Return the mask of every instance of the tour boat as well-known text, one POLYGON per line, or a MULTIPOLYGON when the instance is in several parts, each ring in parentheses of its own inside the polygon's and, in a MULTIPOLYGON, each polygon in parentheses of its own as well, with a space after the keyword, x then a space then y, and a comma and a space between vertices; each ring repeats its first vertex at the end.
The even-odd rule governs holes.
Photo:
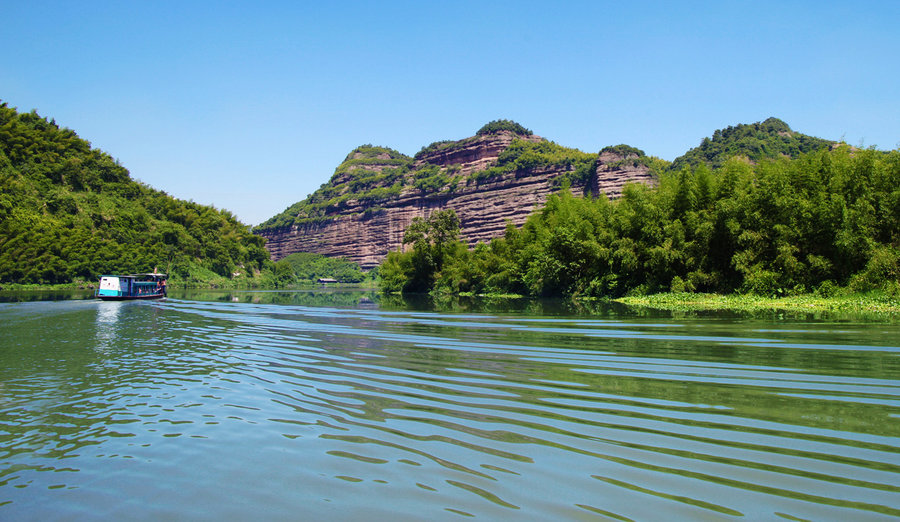
POLYGON ((99 287, 95 295, 102 300, 158 299, 166 296, 166 274, 147 273, 145 274, 121 275, 103 275, 100 280, 99 287))

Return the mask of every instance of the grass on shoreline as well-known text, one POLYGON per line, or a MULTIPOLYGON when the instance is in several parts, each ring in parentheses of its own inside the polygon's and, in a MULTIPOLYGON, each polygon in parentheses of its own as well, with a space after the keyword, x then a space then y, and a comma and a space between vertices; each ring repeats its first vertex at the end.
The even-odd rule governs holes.
POLYGON ((877 292, 862 294, 857 294, 823 297, 810 294, 795 296, 773 298, 750 295, 727 295, 688 293, 669 293, 619 298, 614 301, 633 306, 639 306, 672 311, 703 311, 726 310, 748 312, 755 312, 767 310, 790 312, 829 312, 848 313, 864 312, 900 318, 900 297, 877 292))

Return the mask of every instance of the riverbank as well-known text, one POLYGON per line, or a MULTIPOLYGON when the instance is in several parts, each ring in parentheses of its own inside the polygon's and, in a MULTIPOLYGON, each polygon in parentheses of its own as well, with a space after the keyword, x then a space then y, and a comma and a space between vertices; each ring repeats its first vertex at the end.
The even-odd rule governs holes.
POLYGON ((748 312, 772 311, 801 312, 870 313, 900 319, 900 297, 874 292, 872 293, 825 297, 808 294, 806 295, 772 298, 749 295, 727 295, 688 293, 671 293, 626 297, 614 300, 627 305, 674 311, 709 311, 724 310, 748 312))
POLYGON ((8 283, 0 284, 0 291, 17 292, 44 291, 79 290, 91 290, 95 289, 98 282, 77 281, 63 284, 30 284, 8 283))
MULTIPOLYGON (((613 302, 629 306, 676 312, 699 312, 726 311, 748 313, 778 312, 795 313, 861 314, 871 315, 880 319, 900 320, 900 297, 882 292, 871 292, 863 294, 850 294, 826 297, 809 294, 797 296, 771 298, 751 295, 728 295, 693 293, 666 293, 643 296, 632 296, 615 299, 576 299, 570 302, 588 305, 592 302, 613 302)), ((305 291, 325 289, 346 289, 378 291, 378 286, 372 281, 357 283, 318 283, 310 282, 283 287, 237 286, 204 285, 182 281, 169 284, 170 290, 252 291, 281 292, 305 291)), ((91 282, 80 281, 67 284, 49 285, 3 284, 0 291, 4 293, 27 292, 41 292, 92 291, 96 285, 91 282)), ((526 296, 514 294, 482 294, 462 293, 454 296, 442 295, 443 299, 455 297, 496 302, 531 299, 526 296)))

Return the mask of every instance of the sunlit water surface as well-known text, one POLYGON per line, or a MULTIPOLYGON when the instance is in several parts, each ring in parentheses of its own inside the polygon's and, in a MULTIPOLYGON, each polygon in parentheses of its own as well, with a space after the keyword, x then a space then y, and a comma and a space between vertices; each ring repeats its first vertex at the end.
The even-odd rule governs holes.
POLYGON ((900 518, 900 328, 897 324, 747 319, 646 317, 628 313, 596 316, 537 313, 441 313, 382 306, 365 298, 346 306, 170 299, 158 302, 43 301, 0 304, 0 520, 106 519, 448 519, 467 518, 664 520, 681 519, 879 520, 900 518))

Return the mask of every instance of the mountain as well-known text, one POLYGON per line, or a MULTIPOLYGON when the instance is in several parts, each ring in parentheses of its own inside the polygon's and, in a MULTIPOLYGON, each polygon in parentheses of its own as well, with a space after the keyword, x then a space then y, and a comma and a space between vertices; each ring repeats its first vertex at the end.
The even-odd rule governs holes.
POLYGON ((0 270, 0 283, 48 284, 67 283, 78 280, 94 281, 103 273, 130 273, 172 269, 176 278, 189 279, 216 276, 231 279, 237 273, 249 278, 271 264, 262 238, 253 234, 229 212, 177 199, 132 179, 128 171, 109 155, 91 146, 74 132, 40 116, 36 112, 22 113, 0 102, 0 270))
POLYGON ((311 195, 255 228, 254 232, 267 239, 267 248, 276 260, 296 252, 313 252, 334 257, 345 257, 368 269, 376 266, 391 251, 400 247, 404 231, 415 217, 425 217, 438 209, 454 209, 460 219, 460 236, 471 245, 500 236, 510 222, 518 226, 554 192, 567 184, 574 193, 617 197, 627 182, 655 183, 653 172, 663 169, 664 161, 646 156, 641 150, 625 145, 605 148, 596 154, 561 146, 538 136, 515 122, 498 120, 487 124, 468 139, 432 143, 410 157, 388 148, 365 145, 353 150, 335 171, 330 180, 311 195))
POLYGON ((576 193, 617 198, 626 182, 656 183, 659 174, 704 164, 716 169, 732 156, 744 156, 754 163, 766 158, 791 157, 834 145, 835 142, 797 133, 776 117, 761 122, 732 126, 716 131, 698 146, 669 164, 628 145, 606 147, 595 154, 561 146, 537 136, 516 122, 502 120, 490 122, 469 138, 431 143, 412 158, 388 148, 365 145, 352 151, 327 183, 308 197, 258 226, 254 232, 266 238, 273 259, 280 259, 292 253, 307 251, 332 256, 344 256, 367 268, 375 267, 389 251, 399 248, 404 231, 414 217, 425 217, 437 209, 454 209, 461 220, 461 235, 470 245, 501 236, 508 221, 517 226, 565 183, 576 193))
POLYGON ((833 146, 836 142, 810 136, 793 131, 786 123, 779 119, 771 117, 764 121, 751 124, 740 124, 715 131, 711 138, 704 138, 699 146, 692 149, 672 162, 670 169, 676 171, 686 166, 697 167, 701 162, 714 169, 719 167, 728 159, 734 156, 743 156, 754 162, 767 158, 774 158, 781 156, 795 158, 802 154, 833 146))

